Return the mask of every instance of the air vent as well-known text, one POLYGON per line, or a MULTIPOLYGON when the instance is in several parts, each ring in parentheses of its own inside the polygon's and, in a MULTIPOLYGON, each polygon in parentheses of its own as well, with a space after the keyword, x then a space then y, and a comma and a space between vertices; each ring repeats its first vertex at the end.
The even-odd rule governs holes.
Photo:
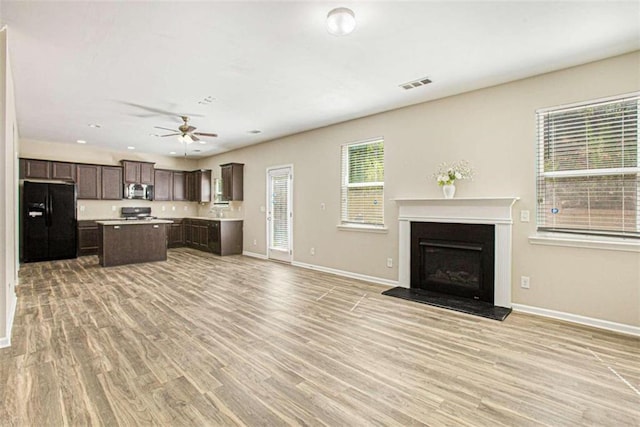
POLYGON ((417 79, 417 80, 401 84, 401 85, 398 86, 404 89, 407 90, 426 85, 433 82, 431 80, 425 77, 426 78, 417 79))

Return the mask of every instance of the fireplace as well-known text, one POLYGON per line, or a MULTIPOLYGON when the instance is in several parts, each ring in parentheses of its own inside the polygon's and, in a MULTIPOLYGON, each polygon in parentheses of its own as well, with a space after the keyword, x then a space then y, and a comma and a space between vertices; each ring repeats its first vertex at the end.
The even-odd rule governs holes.
POLYGON ((494 253, 495 229, 494 225, 475 224, 418 222, 411 222, 411 288, 424 290, 478 300, 494 304, 494 253))
MULTIPOLYGON (((435 198, 431 199, 417 198, 394 199, 399 208, 399 251, 398 258, 399 276, 398 285, 410 291, 414 290, 415 274, 412 270, 412 229, 419 224, 437 223, 441 226, 454 225, 476 225, 493 227, 493 280, 484 279, 481 285, 487 293, 486 285, 493 282, 493 305, 497 307, 511 308, 511 262, 512 258, 511 247, 512 224, 513 224, 512 208, 518 197, 502 197, 488 198, 457 198, 451 199, 435 198)), ((454 245, 465 246, 468 242, 463 238, 456 238, 454 245)), ((449 239, 448 235, 446 238, 433 237, 430 239, 439 241, 449 239)), ((486 274, 486 267, 482 269, 486 274)), ((483 252, 487 250, 485 245, 483 252)))

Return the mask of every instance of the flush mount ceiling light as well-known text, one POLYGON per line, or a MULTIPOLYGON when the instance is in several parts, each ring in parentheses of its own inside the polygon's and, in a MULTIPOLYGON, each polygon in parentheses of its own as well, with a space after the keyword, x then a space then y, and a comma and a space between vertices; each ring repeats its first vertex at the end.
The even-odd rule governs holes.
POLYGON ((338 36, 347 35, 354 31, 356 24, 355 15, 352 10, 344 7, 340 7, 331 10, 328 14, 326 21, 327 29, 329 33, 338 36))
POLYGON ((135 147, 133 146, 128 146, 127 149, 130 150, 135 150, 135 147))
POLYGON ((77 139, 79 140, 75 141, 79 144, 86 144, 86 140, 77 139))

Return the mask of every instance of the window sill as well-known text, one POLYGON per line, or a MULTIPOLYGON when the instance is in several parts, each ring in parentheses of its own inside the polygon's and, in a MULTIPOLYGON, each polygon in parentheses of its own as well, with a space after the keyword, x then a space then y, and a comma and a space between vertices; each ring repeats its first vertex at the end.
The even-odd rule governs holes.
POLYGON ((345 231, 367 232, 370 233, 388 233, 388 228, 381 226, 362 225, 354 224, 341 224, 337 226, 338 230, 345 231))
POLYGON ((569 235, 561 233, 543 233, 541 232, 529 237, 529 244, 542 245, 596 249, 633 252, 640 252, 640 240, 628 238, 621 238, 598 236, 576 235, 569 235))

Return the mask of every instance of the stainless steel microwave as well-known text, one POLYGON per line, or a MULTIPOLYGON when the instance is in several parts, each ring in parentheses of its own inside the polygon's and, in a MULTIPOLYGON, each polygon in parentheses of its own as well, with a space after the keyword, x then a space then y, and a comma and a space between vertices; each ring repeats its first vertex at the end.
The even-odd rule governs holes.
POLYGON ((141 184, 124 184, 124 199, 134 199, 153 200, 153 185, 141 184))

